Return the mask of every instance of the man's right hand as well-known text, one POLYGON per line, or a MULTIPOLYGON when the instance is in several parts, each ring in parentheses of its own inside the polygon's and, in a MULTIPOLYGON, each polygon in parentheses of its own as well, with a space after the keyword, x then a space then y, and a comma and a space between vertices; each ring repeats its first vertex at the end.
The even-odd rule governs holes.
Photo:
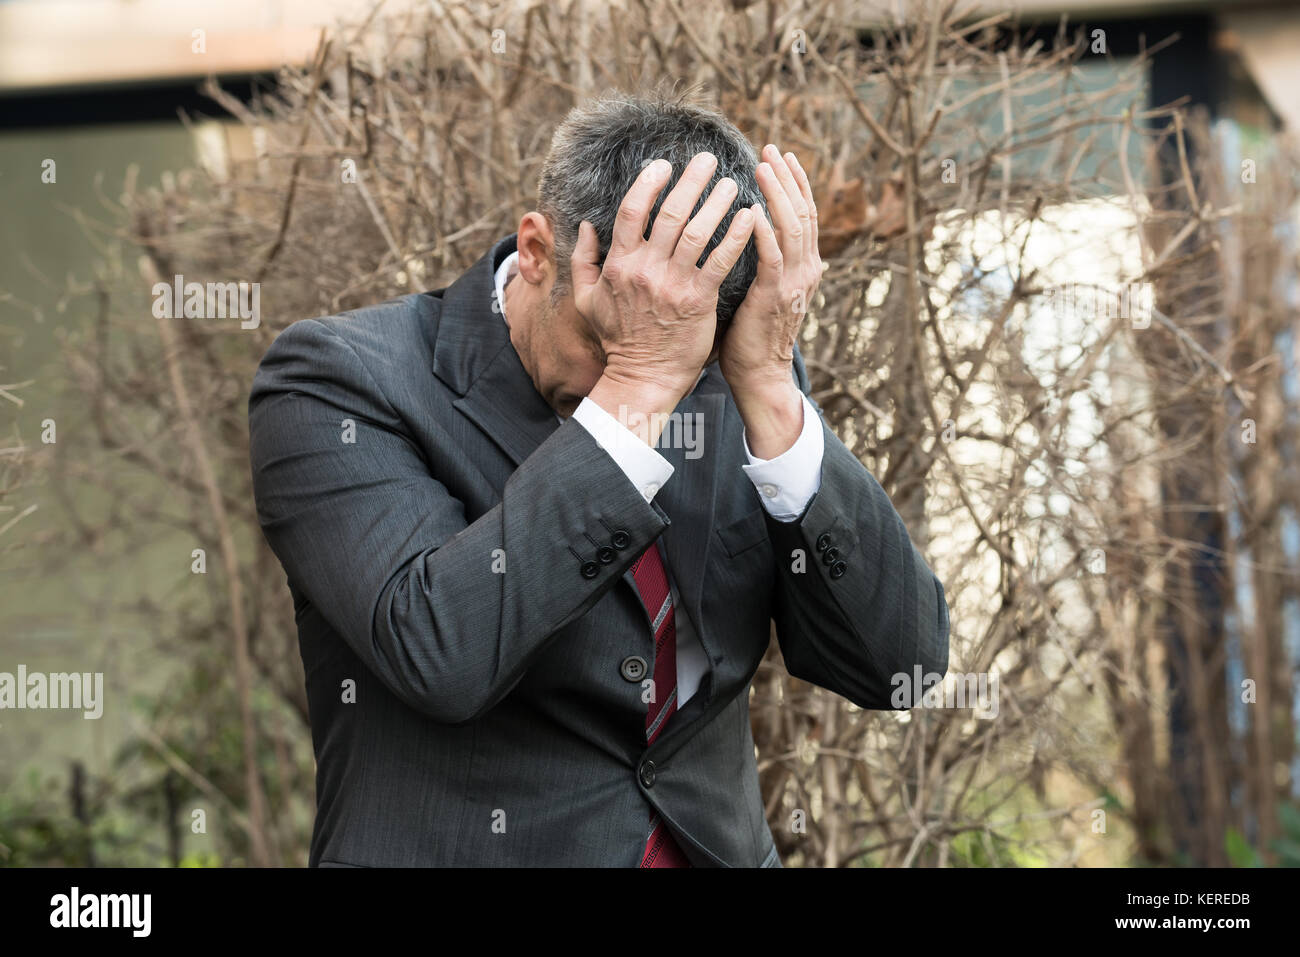
POLYGON ((649 240, 644 238, 649 214, 673 170, 664 159, 648 164, 624 197, 616 218, 610 249, 601 267, 596 230, 583 220, 571 261, 575 305, 599 338, 606 360, 604 373, 588 397, 625 424, 645 423, 645 430, 631 426, 652 447, 667 416, 694 385, 715 341, 718 288, 742 253, 755 225, 751 210, 738 211, 726 235, 701 267, 696 264, 736 197, 738 188, 730 178, 721 179, 693 219, 690 214, 715 170, 717 161, 711 153, 696 154, 659 210, 649 240))

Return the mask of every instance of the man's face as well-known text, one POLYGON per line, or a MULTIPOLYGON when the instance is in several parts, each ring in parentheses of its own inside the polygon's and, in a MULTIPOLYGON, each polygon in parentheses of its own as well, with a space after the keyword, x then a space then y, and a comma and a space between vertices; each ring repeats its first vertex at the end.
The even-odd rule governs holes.
POLYGON ((586 321, 576 309, 571 291, 557 298, 549 290, 543 298, 531 348, 533 367, 528 369, 540 394, 558 414, 568 417, 596 384, 604 370, 605 359, 599 344, 591 334, 586 321))
MULTIPOLYGON (((604 371, 606 356, 589 323, 576 308, 571 287, 555 295, 557 268, 554 237, 546 218, 538 212, 529 212, 521 221, 517 236, 519 272, 506 287, 506 314, 509 321, 511 342, 539 394, 560 415, 568 417, 595 386, 604 371)), ((720 326, 710 362, 716 357, 723 330, 720 326)))
POLYGON ((548 221, 539 212, 530 212, 523 217, 517 234, 518 270, 505 288, 505 312, 512 345, 538 393, 558 414, 568 417, 596 384, 604 370, 604 355, 584 319, 575 307, 571 291, 556 295, 557 268, 554 237, 548 221))

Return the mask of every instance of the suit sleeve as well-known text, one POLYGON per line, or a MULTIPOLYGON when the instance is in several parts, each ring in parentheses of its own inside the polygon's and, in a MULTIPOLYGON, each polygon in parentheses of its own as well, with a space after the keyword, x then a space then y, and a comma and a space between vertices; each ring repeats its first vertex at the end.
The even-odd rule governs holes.
MULTIPOLYGON (((925 675, 946 673, 948 661, 949 615, 943 587, 912 543, 902 520, 881 486, 822 420, 824 450, 819 488, 802 515, 791 523, 765 516, 776 556, 776 595, 774 616, 779 644, 789 673, 832 691, 866 709, 890 709, 894 675, 905 674, 910 681, 918 664, 925 675), (801 572, 795 557, 800 549, 806 561, 801 572)), ((810 387, 802 359, 796 351, 795 376, 801 390, 807 395, 810 387)))
POLYGON ((494 705, 515 685, 555 632, 590 609, 669 523, 664 513, 646 500, 586 430, 572 419, 562 425, 510 476, 501 503, 470 523, 460 502, 439 479, 446 463, 427 461, 408 437, 402 420, 352 348, 324 322, 305 319, 281 333, 260 366, 250 396, 251 466, 259 523, 290 580, 377 677, 407 703, 438 721, 454 724, 470 721, 494 705))

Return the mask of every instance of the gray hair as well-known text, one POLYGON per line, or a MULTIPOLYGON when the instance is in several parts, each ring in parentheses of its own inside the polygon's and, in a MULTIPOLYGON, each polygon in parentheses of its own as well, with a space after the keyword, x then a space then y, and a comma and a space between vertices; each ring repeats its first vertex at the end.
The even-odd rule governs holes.
MULTIPOLYGON (((758 156, 747 138, 720 113, 686 101, 686 95, 671 97, 662 93, 648 97, 611 93, 570 111, 555 132, 540 175, 538 210, 546 216, 555 235, 557 262, 556 296, 567 293, 570 279, 569 261, 576 241, 579 223, 585 219, 597 229, 601 263, 610 247, 615 216, 627 190, 648 163, 661 157, 673 165, 672 178, 653 206, 649 221, 652 226, 663 202, 694 154, 707 151, 717 156, 717 168, 691 214, 698 211, 715 185, 725 176, 737 183, 738 195, 699 259, 701 266, 725 234, 736 211, 756 204, 767 210, 755 177, 758 156)), ((717 309, 718 322, 727 323, 739 308, 756 274, 758 256, 752 237, 720 288, 717 309)))

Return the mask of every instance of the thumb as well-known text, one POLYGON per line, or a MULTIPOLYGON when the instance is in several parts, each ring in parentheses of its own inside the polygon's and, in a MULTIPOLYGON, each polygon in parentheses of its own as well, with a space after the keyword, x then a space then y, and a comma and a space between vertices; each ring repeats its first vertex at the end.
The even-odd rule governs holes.
POLYGON ((584 220, 579 223, 578 236, 571 257, 570 269, 576 306, 584 303, 600 277, 599 248, 597 233, 593 225, 584 220))

